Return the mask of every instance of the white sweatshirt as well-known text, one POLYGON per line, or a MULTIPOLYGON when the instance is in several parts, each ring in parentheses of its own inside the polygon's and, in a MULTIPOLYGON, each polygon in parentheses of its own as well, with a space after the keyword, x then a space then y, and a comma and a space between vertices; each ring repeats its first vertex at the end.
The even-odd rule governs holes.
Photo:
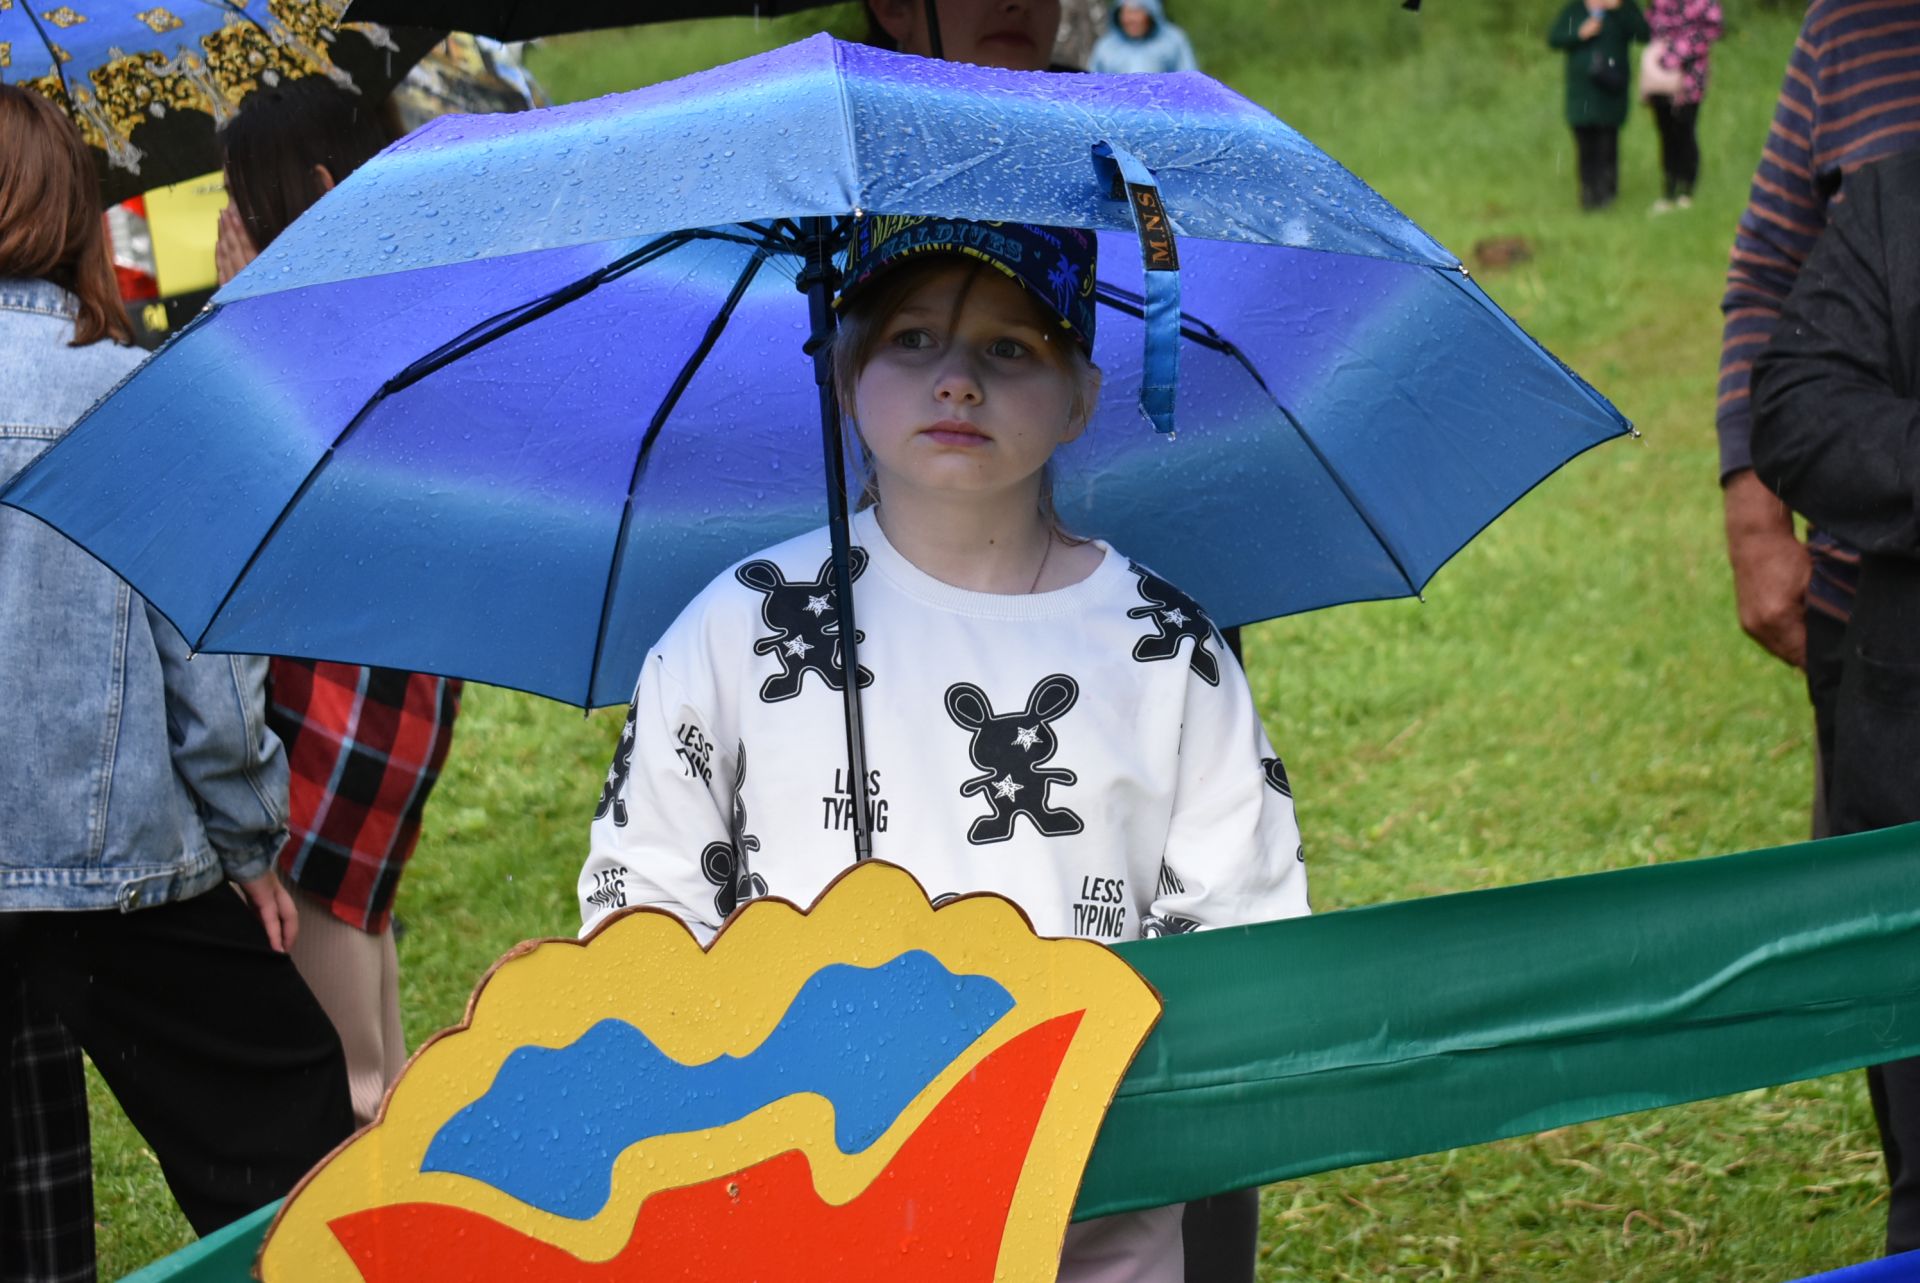
MULTIPOLYGON (((1306 879, 1287 777, 1261 726, 1242 672, 1196 603, 1110 548, 1093 574, 1066 589, 1024 596, 958 590, 925 574, 893 549, 869 511, 853 518, 856 609, 875 856, 910 869, 933 898, 988 889, 1021 905, 1039 934, 1112 941, 1305 914, 1306 879)), ((666 908, 707 939, 741 900, 770 893, 806 907, 854 857, 828 533, 821 528, 724 572, 688 606, 649 655, 597 810, 579 890, 585 932, 610 911, 635 904, 666 908)))

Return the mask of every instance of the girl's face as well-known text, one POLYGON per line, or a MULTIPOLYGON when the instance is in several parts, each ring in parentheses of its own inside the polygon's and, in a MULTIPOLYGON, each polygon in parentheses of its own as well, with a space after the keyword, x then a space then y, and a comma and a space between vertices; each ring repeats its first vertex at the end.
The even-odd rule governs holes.
MULTIPOLYGON (((1044 70, 1049 66, 1060 17, 1060 0, 939 0, 937 7, 941 28, 943 55, 946 60, 1016 70, 1044 70)), ((932 51, 926 27, 924 0, 870 0, 871 12, 903 52, 927 55, 932 51)))
POLYGON ((871 456, 882 504, 932 495, 997 497, 1030 489, 1037 501, 1042 470, 1056 447, 1077 437, 1085 424, 1076 421, 1076 403, 1090 406, 1097 387, 1081 389, 1077 370, 1059 346, 1073 340, 1051 323, 1017 284, 991 268, 959 262, 926 276, 880 330, 878 345, 854 382, 852 411, 871 456))

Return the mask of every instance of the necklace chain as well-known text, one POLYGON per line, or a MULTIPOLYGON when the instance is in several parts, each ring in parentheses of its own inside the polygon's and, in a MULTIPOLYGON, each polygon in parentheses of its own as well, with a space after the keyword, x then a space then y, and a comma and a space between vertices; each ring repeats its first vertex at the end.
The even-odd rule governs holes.
POLYGON ((1048 530, 1046 543, 1041 560, 1028 590, 1029 595, 1037 592, 1038 586, 1047 564, 1055 540, 1052 532, 1048 530))

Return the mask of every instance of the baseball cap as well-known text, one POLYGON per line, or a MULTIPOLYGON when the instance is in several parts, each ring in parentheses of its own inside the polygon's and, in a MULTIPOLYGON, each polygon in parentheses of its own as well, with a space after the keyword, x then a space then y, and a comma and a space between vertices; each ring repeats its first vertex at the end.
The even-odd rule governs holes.
POLYGON ((854 220, 843 284, 835 306, 858 294, 888 269, 910 258, 934 254, 960 255, 988 264, 1019 284, 1071 333, 1089 358, 1092 353, 1095 327, 1094 292, 1097 245, 1093 232, 1084 229, 1012 222, 990 222, 927 216, 860 214, 854 220))

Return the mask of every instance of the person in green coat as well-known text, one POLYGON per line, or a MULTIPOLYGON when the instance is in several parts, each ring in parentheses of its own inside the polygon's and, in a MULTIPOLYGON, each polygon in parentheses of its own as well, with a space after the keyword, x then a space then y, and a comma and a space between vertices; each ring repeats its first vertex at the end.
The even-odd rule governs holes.
POLYGON ((1589 210, 1603 209, 1615 199, 1618 185, 1617 143, 1619 130, 1629 116, 1632 42, 1648 42, 1652 33, 1635 0, 1569 0, 1548 31, 1548 44, 1566 53, 1566 117, 1576 139, 1582 207, 1589 210))

